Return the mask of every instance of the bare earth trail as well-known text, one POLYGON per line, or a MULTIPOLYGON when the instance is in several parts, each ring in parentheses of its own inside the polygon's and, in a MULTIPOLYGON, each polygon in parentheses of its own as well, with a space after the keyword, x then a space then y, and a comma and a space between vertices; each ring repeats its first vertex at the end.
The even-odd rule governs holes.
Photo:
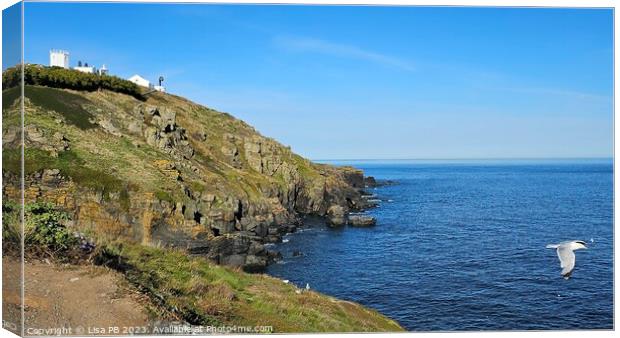
MULTIPOLYGON (((123 327, 148 327, 149 320, 145 306, 146 300, 143 295, 133 292, 127 285, 121 274, 102 267, 70 265, 66 267, 38 261, 28 261, 25 266, 25 317, 26 335, 52 335, 41 330, 60 328, 73 328, 72 334, 77 334, 76 329, 86 335, 91 331, 100 328, 119 327, 122 333, 123 327)), ((13 282, 19 279, 20 264, 16 259, 4 257, 3 262, 3 292, 5 298, 3 311, 16 315, 15 318, 19 318, 19 283, 13 282)))

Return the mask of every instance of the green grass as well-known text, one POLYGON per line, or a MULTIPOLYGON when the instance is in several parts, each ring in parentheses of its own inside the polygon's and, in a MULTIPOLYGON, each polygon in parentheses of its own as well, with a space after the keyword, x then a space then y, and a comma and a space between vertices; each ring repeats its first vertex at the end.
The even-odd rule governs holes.
POLYGON ((52 88, 26 85, 25 88, 25 96, 34 104, 44 109, 55 111, 63 116, 67 123, 74 125, 81 129, 88 129, 95 128, 97 125, 89 121, 94 116, 82 107, 90 102, 82 96, 63 90, 52 88))
POLYGON ((4 198, 2 206, 2 246, 4 251, 10 250, 15 251, 21 251, 22 226, 21 225, 21 204, 17 201, 10 201, 4 198))
POLYGON ((208 291, 208 285, 198 286, 198 276, 205 279, 203 283, 212 282, 219 279, 217 273, 218 269, 209 270, 209 265, 205 263, 203 269, 195 269, 193 262, 187 255, 181 252, 128 244, 110 244, 103 249, 97 260, 101 264, 117 269, 123 272, 128 280, 148 295, 161 306, 175 313, 191 323, 198 325, 222 325, 221 321, 198 306, 199 296, 195 291, 208 291))
MULTIPOLYGON (((35 148, 26 148, 24 152, 24 174, 27 176, 42 169, 49 168, 54 163, 54 159, 46 151, 35 148)), ((21 166, 21 149, 17 148, 8 149, 3 149, 2 155, 3 167, 3 171, 7 171, 16 175, 20 174, 21 166)))
POLYGON ((62 173, 70 177, 78 184, 85 187, 91 188, 98 191, 102 191, 104 195, 110 192, 119 192, 123 187, 123 182, 119 179, 102 171, 90 168, 85 166, 85 162, 73 151, 65 151, 60 153, 57 159, 55 167, 61 170, 62 173))
POLYGON ((265 275, 250 274, 233 269, 212 264, 200 257, 189 257, 184 252, 124 243, 111 243, 104 246, 97 259, 98 263, 121 271, 131 283, 144 292, 161 307, 173 312, 187 322, 197 325, 240 325, 244 326, 267 325, 273 327, 274 332, 326 332, 399 331, 403 330, 398 324, 374 311, 350 302, 345 302, 314 292, 301 292, 294 286, 265 275))
POLYGON ((2 94, 2 109, 4 110, 10 108, 21 95, 21 88, 19 85, 18 87, 14 87, 3 91, 2 94))
MULTIPOLYGON (((123 189, 124 185, 123 181, 105 172, 87 167, 85 161, 72 151, 66 151, 59 153, 58 157, 53 157, 46 151, 36 148, 26 148, 24 151, 24 175, 26 176, 44 169, 59 169, 62 174, 71 178, 76 184, 102 192, 107 196, 111 192, 119 192, 123 189)), ((3 165, 3 170, 10 172, 17 175, 20 171, 20 160, 21 156, 20 149, 4 149, 2 155, 3 165)))
POLYGON ((206 189, 206 188, 202 182, 198 181, 189 181, 188 184, 192 192, 195 192, 200 193, 205 191, 206 189))
POLYGON ((10 201, 3 201, 2 209, 3 211, 3 223, 2 230, 3 248, 16 251, 21 247, 22 239, 25 246, 24 248, 29 255, 44 255, 60 260, 65 260, 71 256, 69 251, 76 250, 80 244, 78 239, 73 235, 72 231, 65 226, 65 222, 68 218, 68 214, 49 203, 27 203, 24 207, 24 223, 22 228, 20 220, 21 204, 10 201))
POLYGON ((166 201, 171 203, 173 202, 173 198, 172 197, 169 193, 165 191, 160 190, 155 192, 155 196, 158 200, 162 201, 166 201))
MULTIPOLYGON (((154 303, 190 323, 208 325, 270 325, 279 332, 401 331, 399 325, 376 312, 353 303, 341 301, 315 292, 301 292, 294 286, 264 275, 248 274, 241 271, 215 265, 199 257, 190 257, 184 252, 125 243, 99 243, 98 262, 123 272, 126 279, 151 298, 154 303)), ((26 92, 30 102, 42 109, 29 106, 28 122, 43 130, 47 136, 59 131, 70 140, 71 150, 62 152, 56 158, 44 150, 27 147, 25 154, 26 175, 45 169, 56 168, 80 186, 103 191, 107 197, 109 192, 119 192, 119 204, 125 211, 131 207, 130 191, 155 192, 155 197, 163 201, 185 198, 178 182, 163 174, 154 166, 153 161, 172 158, 160 149, 137 142, 136 136, 127 134, 119 138, 105 134, 90 122, 93 117, 84 107, 108 107, 118 121, 124 117, 121 112, 131 114, 135 104, 134 99, 106 91, 85 94, 44 87, 28 86, 26 92), (55 121, 58 114, 63 115, 68 124, 60 124, 55 121), (48 110, 55 110, 57 114, 49 114, 48 110)), ((196 153, 192 161, 202 169, 200 173, 178 166, 185 183, 194 192, 209 192, 218 196, 212 209, 225 208, 223 195, 265 202, 259 187, 267 187, 275 183, 288 190, 287 183, 282 177, 270 177, 247 169, 233 169, 224 160, 220 150, 225 130, 234 131, 239 140, 256 135, 251 128, 227 115, 194 105, 168 95, 153 94, 147 103, 172 108, 177 114, 177 124, 187 129, 187 134, 206 132, 208 141, 193 141, 196 153), (200 116, 190 116, 189 110, 200 116)), ((311 183, 315 179, 323 180, 318 167, 285 149, 281 149, 277 152, 284 161, 295 165, 303 180, 311 183)), ((3 152, 4 170, 18 173, 20 169, 20 154, 18 149, 8 149, 3 152)), ((2 94, 16 97, 14 92, 8 91, 2 94)), ((245 156, 244 149, 240 146, 241 156, 245 156)), ((106 236, 94 232, 93 236, 106 236)))

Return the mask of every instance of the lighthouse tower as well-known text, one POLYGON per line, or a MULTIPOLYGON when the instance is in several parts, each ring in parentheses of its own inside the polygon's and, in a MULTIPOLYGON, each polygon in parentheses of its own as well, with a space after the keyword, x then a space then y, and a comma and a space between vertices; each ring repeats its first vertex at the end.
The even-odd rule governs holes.
POLYGON ((55 66, 64 68, 68 69, 69 67, 69 52, 61 50, 56 50, 52 49, 51 51, 50 49, 50 67, 54 67, 55 66))
POLYGON ((98 71, 100 76, 101 75, 108 75, 109 71, 105 64, 103 64, 101 68, 98 71))

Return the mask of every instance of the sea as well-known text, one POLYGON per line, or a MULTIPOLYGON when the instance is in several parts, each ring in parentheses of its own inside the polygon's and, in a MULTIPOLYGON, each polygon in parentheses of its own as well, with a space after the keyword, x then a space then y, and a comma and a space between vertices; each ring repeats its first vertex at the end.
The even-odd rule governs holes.
POLYGON ((381 181, 391 180, 393 184, 367 189, 380 201, 378 206, 364 212, 378 219, 376 226, 365 228, 354 227, 328 228, 322 218, 308 217, 303 227, 271 248, 283 254, 283 260, 268 267, 267 273, 303 287, 307 284, 314 290, 342 299, 357 302, 380 312, 398 322, 409 331, 528 330, 613 329, 613 159, 555 159, 551 160, 462 160, 322 161, 329 164, 354 166, 381 181), (576 251, 576 267, 570 280, 562 279, 560 264, 554 249, 547 249, 545 245, 569 240, 587 241, 588 249, 576 251))

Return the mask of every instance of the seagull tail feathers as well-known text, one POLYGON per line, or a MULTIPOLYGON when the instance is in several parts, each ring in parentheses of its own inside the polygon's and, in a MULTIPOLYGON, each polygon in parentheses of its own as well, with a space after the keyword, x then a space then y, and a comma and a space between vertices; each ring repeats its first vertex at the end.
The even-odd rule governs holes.
POLYGON ((551 249, 555 249, 559 247, 559 244, 548 244, 546 247, 546 248, 551 249))

